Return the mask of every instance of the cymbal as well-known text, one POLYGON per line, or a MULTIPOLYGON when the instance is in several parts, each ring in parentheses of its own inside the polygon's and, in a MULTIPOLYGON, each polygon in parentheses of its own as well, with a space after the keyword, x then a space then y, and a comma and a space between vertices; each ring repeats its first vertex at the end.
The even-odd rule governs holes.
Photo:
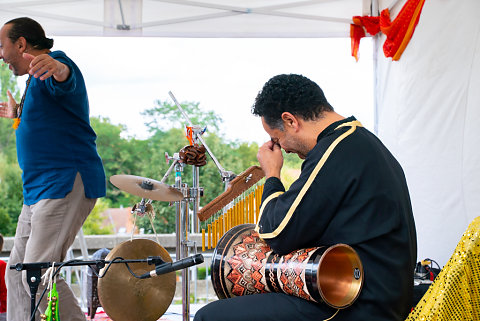
POLYGON ((184 198, 182 193, 177 189, 168 185, 152 179, 131 175, 114 175, 110 177, 110 182, 118 188, 128 193, 147 199, 159 201, 168 201, 170 202, 182 200, 184 198))
MULTIPOLYGON (((110 267, 104 277, 98 279, 98 295, 102 306, 104 310, 111 319, 115 321, 156 321, 165 313, 172 301, 175 293, 176 281, 175 271, 173 272, 145 279, 139 279, 134 277, 128 270, 124 263, 114 263, 110 267)), ((140 259, 145 259, 149 256, 159 256, 166 262, 173 262, 169 254, 162 246, 155 242, 147 239, 135 239, 133 240, 124 242, 116 246, 107 256, 105 260, 110 261, 116 257, 120 257, 131 260, 140 259)), ((150 265, 143 263, 129 263, 129 266, 136 275, 141 275, 155 269, 155 265, 150 265)), ((101 274, 105 269, 103 267, 101 274)))

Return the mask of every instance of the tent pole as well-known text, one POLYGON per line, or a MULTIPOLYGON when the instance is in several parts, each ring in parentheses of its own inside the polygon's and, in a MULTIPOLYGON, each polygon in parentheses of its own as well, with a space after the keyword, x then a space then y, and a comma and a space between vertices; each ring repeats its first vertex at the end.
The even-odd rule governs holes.
POLYGON ((392 11, 400 2, 400 0, 394 0, 388 7, 389 11, 392 11))
MULTIPOLYGON (((378 83, 378 74, 377 76, 378 68, 378 58, 379 42, 380 34, 375 35, 377 36, 373 36, 373 58, 372 56, 373 64, 373 97, 374 119, 374 132, 378 137, 378 112, 379 114, 378 107, 377 89, 378 83)), ((379 7, 378 0, 372 0, 372 9, 371 16, 379 16, 379 7)))
POLYGON ((371 3, 371 16, 378 16, 379 10, 379 5, 378 0, 372 0, 371 3))

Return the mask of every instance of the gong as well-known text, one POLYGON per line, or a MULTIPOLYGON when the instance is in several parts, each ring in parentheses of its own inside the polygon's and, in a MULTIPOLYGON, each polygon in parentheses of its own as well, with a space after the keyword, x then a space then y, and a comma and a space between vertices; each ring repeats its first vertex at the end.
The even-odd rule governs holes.
MULTIPOLYGON (((176 279, 175 272, 173 272, 145 279, 139 279, 133 276, 128 270, 125 264, 121 263, 114 263, 110 267, 104 277, 98 279, 98 295, 102 306, 104 310, 111 319, 115 321, 156 321, 165 313, 172 301, 175 293, 176 283, 176 279)), ((169 254, 162 246, 155 242, 147 239, 132 239, 134 240, 124 242, 116 246, 107 256, 105 260, 110 261, 117 257, 120 257, 126 260, 134 260, 145 259, 151 256, 160 256, 164 262, 173 262, 169 254)), ((156 267, 145 262, 139 263, 128 263, 132 271, 139 276, 154 270, 156 267)), ((103 274, 106 267, 99 272, 103 274)))

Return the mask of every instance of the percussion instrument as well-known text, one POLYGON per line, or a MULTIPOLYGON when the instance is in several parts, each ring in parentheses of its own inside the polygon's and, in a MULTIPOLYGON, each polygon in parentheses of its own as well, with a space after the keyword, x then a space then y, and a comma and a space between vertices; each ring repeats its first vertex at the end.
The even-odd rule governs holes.
POLYGON ((198 211, 198 217, 202 224, 202 250, 204 251, 215 247, 218 241, 225 233, 233 227, 241 224, 254 223, 258 220, 263 186, 260 182, 265 175, 262 169, 258 166, 251 166, 228 183, 225 191, 198 211))
POLYGON ((258 166, 251 166, 232 180, 226 190, 220 195, 206 205, 198 211, 198 216, 201 221, 204 221, 220 210, 231 202, 237 197, 247 190, 265 176, 263 170, 258 166))
POLYGON ((230 229, 219 241, 213 253, 212 260, 212 281, 215 292, 220 299, 229 298, 236 296, 274 292, 284 293, 319 303, 325 303, 330 306, 339 309, 348 307, 357 299, 363 284, 363 269, 361 261, 353 248, 344 244, 338 244, 328 247, 317 247, 298 250, 282 256, 275 253, 259 236, 254 230, 255 224, 241 224, 230 229))
MULTIPOLYGON (((99 278, 98 283, 98 294, 102 307, 111 319, 115 321, 156 321, 165 313, 172 301, 175 293, 176 283, 175 271, 146 279, 135 278, 128 270, 124 264, 112 264, 103 278, 99 278)), ((121 243, 113 248, 111 252, 107 255, 106 260, 111 260, 117 257, 121 257, 126 260, 143 259, 150 256, 159 256, 165 262, 173 262, 166 250, 156 242, 146 239, 133 239, 132 241, 128 241, 121 243)), ((132 271, 137 275, 141 275, 154 269, 154 266, 143 263, 134 263, 129 265, 132 271)), ((100 271, 102 275, 106 267, 100 271)))
POLYGON ((161 182, 152 179, 131 175, 114 175, 110 177, 110 182, 118 188, 133 195, 152 200, 161 201, 166 201, 171 202, 183 200, 183 194, 177 189, 161 182))

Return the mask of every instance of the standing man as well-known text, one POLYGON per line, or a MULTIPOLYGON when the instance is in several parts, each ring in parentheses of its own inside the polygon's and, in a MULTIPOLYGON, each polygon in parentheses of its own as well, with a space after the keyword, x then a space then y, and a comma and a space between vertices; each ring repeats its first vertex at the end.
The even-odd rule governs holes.
MULTIPOLYGON (((101 160, 96 149, 96 135, 89 123, 89 104, 83 76, 74 62, 61 51, 51 51, 53 40, 46 37, 43 29, 35 20, 24 17, 9 21, 0 30, 1 58, 8 64, 14 75, 29 75, 22 99, 18 104, 8 91, 8 102, 0 102, 0 117, 15 119, 13 125, 16 132, 17 154, 20 167, 22 172, 24 203, 18 222, 14 244, 9 260, 9 264, 37 262, 59 262, 64 260, 67 251, 73 242, 77 233, 96 203, 96 199, 105 195, 106 185, 105 175, 101 160)), ((8 292, 7 321, 30 321, 30 291, 24 273, 7 269, 7 286, 8 292)), ((60 316, 62 321, 85 320, 84 314, 81 310, 73 293, 64 280, 58 279, 57 284, 60 303, 60 316)), ((46 304, 45 297, 39 310, 44 311, 46 304)))
POLYGON ((413 277, 416 258, 416 232, 406 180, 401 166, 378 138, 367 130, 353 117, 345 118, 335 112, 326 99, 320 87, 303 75, 277 75, 266 83, 257 97, 252 110, 255 115, 260 116, 265 130, 271 138, 258 151, 257 158, 266 175, 259 220, 256 229, 263 240, 277 253, 283 255, 299 249, 343 243, 350 245, 357 251, 364 267, 364 285, 359 297, 350 307, 340 310, 280 293, 259 294, 216 301, 206 306, 197 313, 195 320, 239 320, 330 320, 333 315, 333 320, 386 321, 400 321, 406 318, 411 308, 413 288, 413 277), (280 178, 283 159, 281 148, 288 153, 295 153, 304 160, 300 176, 286 192, 280 178))

